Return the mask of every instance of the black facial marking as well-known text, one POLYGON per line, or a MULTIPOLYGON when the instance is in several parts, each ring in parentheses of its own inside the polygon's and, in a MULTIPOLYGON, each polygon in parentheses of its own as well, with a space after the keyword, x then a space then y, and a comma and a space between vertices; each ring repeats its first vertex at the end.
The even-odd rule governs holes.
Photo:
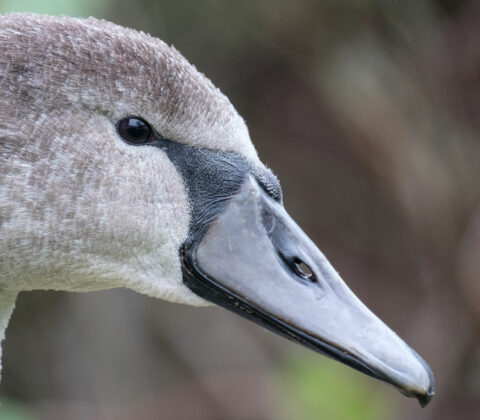
POLYGON ((209 224, 224 207, 225 203, 240 187, 248 173, 252 172, 251 166, 246 159, 236 153, 215 151, 203 148, 193 147, 170 141, 165 141, 165 149, 168 156, 182 176, 187 188, 192 209, 192 218, 189 235, 187 242, 201 238, 209 224))
POLYGON ((158 146, 163 148, 182 176, 187 188, 192 209, 192 217, 187 244, 202 237, 210 223, 223 208, 227 200, 233 196, 240 188, 248 174, 253 175, 259 184, 275 201, 282 201, 282 195, 281 188, 278 180, 270 170, 254 168, 244 157, 236 153, 211 150, 209 149, 189 146, 180 143, 163 140, 158 146))
POLYGON ((216 151, 210 149, 195 147, 162 139, 161 143, 155 144, 165 150, 168 156, 182 176, 187 188, 192 209, 192 218, 189 237, 186 242, 201 238, 209 224, 224 207, 226 201, 238 191, 248 174, 253 175, 259 184, 275 201, 282 201, 282 194, 280 184, 275 175, 267 168, 254 168, 242 155, 232 152, 216 151))

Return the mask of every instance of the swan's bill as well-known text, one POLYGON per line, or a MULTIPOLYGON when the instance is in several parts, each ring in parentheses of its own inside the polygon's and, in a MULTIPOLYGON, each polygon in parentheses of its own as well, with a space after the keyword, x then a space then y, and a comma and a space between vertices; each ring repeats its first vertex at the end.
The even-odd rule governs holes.
POLYGON ((342 362, 366 374, 394 385, 405 395, 418 398, 422 405, 426 405, 434 394, 434 376, 426 362, 363 304, 346 285, 322 253, 291 218, 280 203, 269 197, 252 176, 247 176, 239 191, 229 200, 225 207, 210 224, 203 237, 182 249, 184 282, 197 294, 292 340, 342 362))

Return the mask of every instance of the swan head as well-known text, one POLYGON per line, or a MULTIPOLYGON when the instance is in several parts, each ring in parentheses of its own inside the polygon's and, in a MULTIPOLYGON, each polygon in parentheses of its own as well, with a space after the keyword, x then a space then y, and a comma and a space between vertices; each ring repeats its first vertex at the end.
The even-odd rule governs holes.
POLYGON ((126 287, 151 296, 194 305, 216 303, 286 337, 396 386, 401 392, 427 403, 434 393, 434 381, 430 368, 419 356, 355 297, 319 250, 283 209, 280 182, 259 160, 244 123, 227 98, 173 48, 146 34, 94 19, 55 18, 35 15, 13 14, 0 17, 0 108, 3 117, 0 123, 0 200, 0 246, 1 288, 7 290, 48 289, 86 291, 118 287, 126 287))

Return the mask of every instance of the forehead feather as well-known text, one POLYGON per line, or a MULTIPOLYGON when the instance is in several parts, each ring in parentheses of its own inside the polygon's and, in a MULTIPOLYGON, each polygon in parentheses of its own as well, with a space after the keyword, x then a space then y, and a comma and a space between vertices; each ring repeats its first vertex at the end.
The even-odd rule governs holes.
POLYGON ((259 162, 255 150, 250 140, 246 126, 226 96, 192 65, 174 48, 147 34, 93 18, 82 19, 25 14, 7 14, 0 17, 0 88, 7 93, 8 99, 26 111, 40 107, 46 110, 62 107, 81 107, 93 110, 114 120, 129 115, 139 115, 148 120, 163 136, 172 140, 203 147, 240 153, 253 162, 259 162))

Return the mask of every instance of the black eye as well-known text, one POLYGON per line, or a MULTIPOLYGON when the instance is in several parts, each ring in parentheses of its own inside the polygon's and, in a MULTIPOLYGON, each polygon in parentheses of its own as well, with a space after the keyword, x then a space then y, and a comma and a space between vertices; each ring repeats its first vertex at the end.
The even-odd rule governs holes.
POLYGON ((151 127, 148 123, 141 119, 136 117, 129 117, 121 119, 117 122, 116 127, 118 134, 128 143, 137 145, 142 144, 148 143, 152 138, 153 131, 151 127))

